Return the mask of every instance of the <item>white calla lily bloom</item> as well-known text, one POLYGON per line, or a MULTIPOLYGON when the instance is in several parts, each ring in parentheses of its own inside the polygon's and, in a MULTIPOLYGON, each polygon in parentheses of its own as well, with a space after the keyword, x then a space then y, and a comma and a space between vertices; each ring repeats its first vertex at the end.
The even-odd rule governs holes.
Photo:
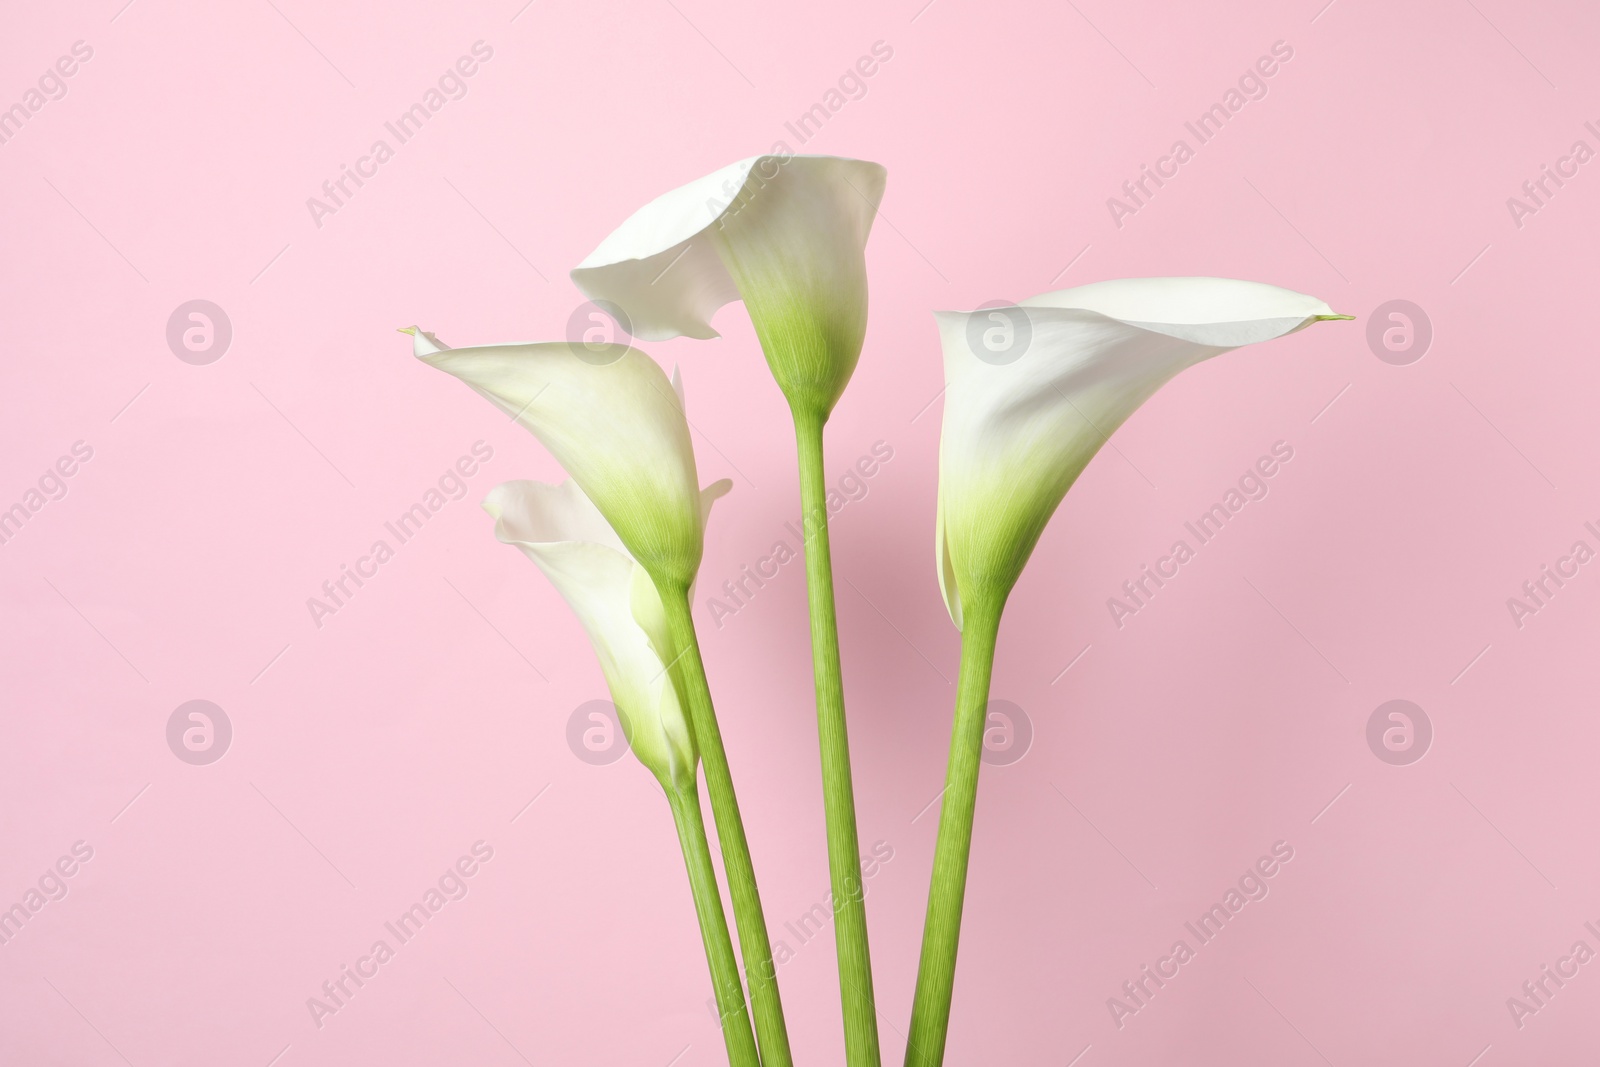
POLYGON ((412 327, 404 331, 412 334, 414 355, 428 364, 459 378, 537 436, 583 490, 633 556, 654 577, 687 589, 698 569, 703 549, 703 522, 697 473, 679 376, 669 378, 648 355, 625 345, 600 346, 561 342, 449 348, 431 334, 412 327))
MULTIPOLYGON (((666 791, 694 790, 698 753, 685 707, 669 668, 677 658, 656 586, 599 511, 573 480, 557 485, 528 481, 505 482, 492 490, 482 505, 495 520, 495 535, 501 542, 518 547, 539 566, 579 618, 594 648, 633 753, 655 775, 666 791)), ((724 479, 701 491, 701 515, 708 516, 712 503, 732 486, 724 479)))
POLYGON ((1184 368, 1233 349, 1290 334, 1320 320, 1344 318, 1319 299, 1265 284, 1216 278, 1145 278, 1101 282, 1033 297, 1014 306, 936 314, 944 355, 946 394, 941 440, 936 545, 940 583, 952 619, 961 627, 964 601, 980 595, 1005 599, 1064 494, 1109 436, 1149 397, 1184 368))
POLYGON ((963 636, 949 759, 908 1041, 908 1065, 939 1067, 946 1045, 994 657, 1005 602, 1054 512, 1079 474, 1115 430, 1160 387, 1185 368, 1234 348, 1280 337, 1324 319, 1345 318, 1314 297, 1259 283, 1209 278, 1155 278, 1108 281, 1037 296, 1020 304, 936 314, 945 360, 946 396, 941 438, 936 550, 940 583, 952 618, 963 636))
POLYGON ((766 155, 748 158, 662 195, 634 213, 570 273, 576 285, 600 306, 620 311, 624 327, 643 340, 660 340, 682 335, 704 339, 718 336, 709 319, 725 303, 743 299, 775 376, 790 401, 828 413, 843 391, 859 358, 867 320, 867 291, 864 250, 884 189, 887 171, 879 164, 835 157, 766 155))

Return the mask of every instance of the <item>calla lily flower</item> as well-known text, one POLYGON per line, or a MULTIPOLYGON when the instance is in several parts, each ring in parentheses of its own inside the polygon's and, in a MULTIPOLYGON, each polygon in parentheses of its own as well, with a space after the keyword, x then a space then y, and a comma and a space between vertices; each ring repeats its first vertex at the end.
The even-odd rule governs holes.
POLYGON ((489 502, 502 538, 522 547, 555 582, 588 630, 635 749, 668 792, 688 866, 732 1063, 749 1067, 792 1063, 755 874, 690 612, 689 599, 702 556, 706 509, 731 483, 700 489, 679 376, 669 379, 649 357, 626 345, 547 343, 451 349, 432 334, 410 327, 416 357, 459 378, 535 434, 572 476, 572 488, 502 486, 489 502), (760 1051, 752 1034, 701 821, 694 772, 696 751, 704 769, 738 925, 760 1051))
MULTIPOLYGON (((521 549, 543 571, 577 615, 593 645, 633 754, 659 781, 674 817, 695 904, 731 1067, 759 1067, 761 1059, 745 1002, 699 804, 697 776, 700 754, 691 714, 692 695, 685 693, 679 671, 673 669, 690 649, 681 647, 654 578, 630 554, 624 542, 574 480, 557 485, 515 480, 494 488, 482 505, 494 517, 496 538, 521 549)), ((699 492, 698 509, 702 527, 715 500, 728 491, 732 483, 724 479, 699 492)))
POLYGON ((632 335, 650 341, 684 335, 704 339, 718 336, 709 320, 726 302, 744 300, 774 375, 791 402, 826 415, 843 391, 859 358, 868 315, 864 248, 884 190, 886 171, 880 164, 834 157, 766 155, 745 159, 658 197, 631 216, 570 274, 578 287, 599 304, 619 308, 632 335))
POLYGON ((1101 282, 1033 297, 1016 306, 935 313, 943 348, 947 389, 942 429, 936 539, 939 580, 953 622, 962 626, 962 601, 977 595, 1004 599, 1018 578, 1044 528, 1070 486, 1113 431, 1165 383, 1187 367, 1227 351, 1292 333, 1320 320, 1344 318, 1319 299, 1266 284, 1215 278, 1148 278, 1101 282))
MULTIPOLYGON (((878 1064, 879 1054, 840 668, 823 473, 823 427, 859 361, 867 320, 867 288, 864 249, 884 191, 886 171, 880 164, 833 157, 769 155, 743 160, 665 194, 635 212, 570 273, 577 286, 638 338, 716 337, 710 318, 723 304, 743 299, 774 378, 788 400, 795 427, 803 514, 818 527, 806 540, 806 566, 819 730, 847 1061, 850 1067, 878 1064)), ((789 1056, 776 1013, 769 1013, 761 1050, 765 1064, 783 1067, 789 1056)), ((707 747, 708 779, 719 761, 707 747)), ((753 988, 759 1029, 762 1001, 753 988)))
MULTIPOLYGON (((669 792, 694 789, 698 752, 682 698, 668 668, 677 659, 658 592, 646 571, 637 563, 602 514, 573 480, 557 485, 528 481, 507 482, 493 489, 482 505, 495 520, 495 537, 522 550, 545 573, 582 623, 593 645, 633 753, 669 792)), ((702 490, 700 509, 708 517, 712 503, 732 486, 724 479, 702 490)))
POLYGON ((1050 293, 1014 305, 936 314, 944 353, 947 391, 941 438, 936 544, 939 578, 950 614, 963 636, 950 752, 906 1056, 907 1067, 940 1067, 946 1044, 993 661, 1004 603, 1055 510, 1074 481, 1106 440, 1139 406, 1182 369, 1228 350, 1290 334, 1320 320, 1344 318, 1316 298, 1259 283, 1209 278, 1156 278, 1111 281, 1050 293))
POLYGON ((626 345, 596 346, 564 342, 449 348, 430 333, 411 328, 414 354, 426 363, 455 376, 529 429, 552 453, 603 516, 632 557, 654 577, 686 590, 698 569, 704 547, 701 496, 679 377, 669 378, 649 356, 626 345))

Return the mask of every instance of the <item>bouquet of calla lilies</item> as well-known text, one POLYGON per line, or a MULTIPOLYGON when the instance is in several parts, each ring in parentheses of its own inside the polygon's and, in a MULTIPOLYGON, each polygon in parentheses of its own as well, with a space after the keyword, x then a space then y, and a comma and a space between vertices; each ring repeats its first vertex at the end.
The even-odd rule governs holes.
MULTIPOLYGON (((731 482, 699 483, 681 381, 632 346, 571 342, 450 348, 432 334, 410 327, 417 358, 460 379, 535 434, 571 476, 560 485, 515 480, 496 487, 484 502, 499 540, 522 550, 549 578, 587 631, 634 755, 661 784, 680 840, 731 1067, 788 1067, 793 1061, 758 885, 690 609, 707 520, 731 482), (725 869, 739 952, 730 933, 699 800, 702 770, 725 869)), ((1212 278, 1149 278, 1108 281, 1041 295, 1009 307, 935 313, 946 382, 934 544, 937 577, 962 647, 948 765, 905 1060, 908 1067, 942 1064, 948 1028, 992 665, 1005 604, 1055 509, 1102 443, 1154 392, 1186 367, 1238 347, 1268 341, 1338 316, 1321 300, 1265 284, 1212 278)), ((576 286, 643 340, 717 337, 710 318, 725 303, 742 300, 794 422, 802 512, 818 519, 804 547, 844 1038, 849 1067, 878 1067, 880 1055, 839 653, 823 468, 823 428, 858 364, 867 322, 866 245, 887 175, 879 164, 833 157, 761 156, 737 163, 664 194, 635 212, 571 272, 576 286)))

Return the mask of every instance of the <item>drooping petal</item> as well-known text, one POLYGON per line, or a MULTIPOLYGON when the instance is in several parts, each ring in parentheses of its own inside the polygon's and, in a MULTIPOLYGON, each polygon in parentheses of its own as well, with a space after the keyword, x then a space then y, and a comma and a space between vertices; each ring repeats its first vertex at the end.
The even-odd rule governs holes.
POLYGON ((689 584, 701 558, 703 528, 698 477, 680 389, 650 357, 628 346, 594 346, 561 342, 448 349, 431 334, 414 331, 414 354, 428 364, 457 377, 535 434, 584 491, 633 556, 654 575, 689 584))
POLYGON ((676 657, 671 649, 660 599, 649 576, 630 556, 617 535, 573 480, 556 486, 530 481, 512 481, 493 488, 482 506, 496 519, 495 537, 522 550, 546 574, 580 620, 593 645, 634 754, 667 789, 693 788, 697 754, 691 727, 667 665, 676 657))
POLYGON ((700 338, 717 337, 709 319, 724 303, 743 298, 775 376, 790 399, 831 410, 858 361, 868 315, 864 248, 884 190, 886 172, 880 164, 834 157, 769 155, 746 159, 658 197, 630 217, 572 272, 573 281, 592 299, 620 307, 634 335, 647 340, 683 335, 700 338))
POLYGON ((952 619, 961 626, 963 595, 1007 595, 1065 492, 1105 441, 1148 397, 1184 368, 1231 349, 1283 336, 1323 319, 1341 318, 1317 298, 1258 283, 1210 278, 1154 278, 1102 282, 1038 296, 1011 307, 936 314, 944 355, 947 388, 940 454, 940 481, 936 535, 939 578, 952 619))
POLYGON ((749 157, 659 196, 636 211, 570 273, 574 282, 590 299, 610 301, 625 312, 631 334, 647 342, 680 336, 707 339, 719 336, 709 322, 716 309, 740 297, 707 232, 738 199, 755 168, 770 169, 770 157, 749 157))

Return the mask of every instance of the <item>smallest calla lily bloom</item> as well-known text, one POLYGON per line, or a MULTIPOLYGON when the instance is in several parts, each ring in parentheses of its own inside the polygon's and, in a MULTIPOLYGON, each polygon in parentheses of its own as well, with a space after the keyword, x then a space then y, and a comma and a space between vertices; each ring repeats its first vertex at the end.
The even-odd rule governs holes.
POLYGON ((1107 281, 1041 295, 1014 306, 936 313, 943 348, 947 389, 942 429, 936 546, 940 582, 952 620, 961 627, 964 602, 980 597, 1005 600, 1049 520, 1071 485, 1111 433, 1166 382, 1189 366, 1235 348, 1280 337, 1322 320, 1344 318, 1319 299, 1265 284, 1214 278, 1154 278, 1107 281))
POLYGON ((859 359, 867 321, 867 291, 864 248, 885 187, 886 171, 880 164, 834 157, 766 155, 743 160, 658 197, 631 216, 571 273, 575 284, 600 305, 621 313, 622 325, 635 336, 652 341, 683 335, 703 339, 717 337, 709 319, 723 304, 743 299, 773 373, 791 403, 826 416, 841 395, 859 359))
POLYGON ((536 435, 583 490, 630 553, 654 577, 687 588, 698 569, 703 549, 703 526, 699 485, 679 376, 669 379, 654 361, 636 349, 621 345, 601 347, 563 342, 450 348, 431 334, 412 327, 403 331, 411 334, 416 357, 460 379, 536 435))
MULTIPOLYGON (((558 486, 530 481, 514 481, 498 485, 484 501, 484 508, 495 520, 496 538, 519 548, 542 569, 582 623, 595 650, 632 751, 669 793, 694 789, 698 752, 686 711, 669 668, 678 656, 670 640, 661 600, 652 579, 633 557, 596 507, 572 480, 558 486)), ((732 484, 724 479, 703 490, 699 507, 704 516, 732 484)))

